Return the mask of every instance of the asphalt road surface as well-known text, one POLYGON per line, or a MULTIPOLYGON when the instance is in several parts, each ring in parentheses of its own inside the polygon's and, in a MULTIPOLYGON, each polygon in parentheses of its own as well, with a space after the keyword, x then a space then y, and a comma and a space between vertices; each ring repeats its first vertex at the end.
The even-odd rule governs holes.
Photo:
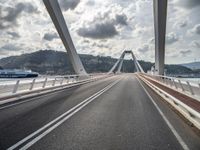
POLYGON ((29 99, 28 101, 24 100, 19 103, 17 102, 11 105, 0 107, 0 149, 18 149, 53 150, 57 149, 70 150, 146 150, 179 150, 183 149, 200 150, 200 136, 187 124, 158 96, 140 81, 140 83, 134 74, 122 74, 97 81, 50 94, 29 99))

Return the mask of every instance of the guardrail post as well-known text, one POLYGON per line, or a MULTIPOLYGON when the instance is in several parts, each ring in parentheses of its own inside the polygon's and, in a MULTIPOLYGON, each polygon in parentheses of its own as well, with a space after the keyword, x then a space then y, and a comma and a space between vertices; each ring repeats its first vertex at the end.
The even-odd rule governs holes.
POLYGON ((188 81, 186 81, 187 84, 189 88, 191 94, 194 95, 194 93, 192 87, 188 81))
POLYGON ((177 86, 174 79, 172 79, 174 85, 177 90, 177 86))
POLYGON ((63 76, 60 82, 60 85, 62 85, 64 80, 64 78, 63 76))
POLYGON ((45 78, 42 88, 45 88, 47 82, 47 78, 45 78))
POLYGON ((79 80, 79 76, 76 76, 76 80, 78 83, 79 80))
POLYGON ((52 84, 52 86, 55 86, 56 80, 56 78, 55 78, 52 84))
POLYGON ((166 77, 165 80, 166 85, 168 85, 168 79, 166 77))
POLYGON ((17 80, 15 85, 13 89, 13 92, 11 93, 16 93, 17 92, 20 80, 17 80))
POLYGON ((36 78, 35 80, 34 78, 29 89, 30 90, 32 90, 34 86, 36 78))
POLYGON ((166 78, 163 78, 163 83, 166 84, 167 84, 166 78))
POLYGON ((162 82, 162 78, 158 77, 158 79, 157 77, 158 81, 162 82))
POLYGON ((178 80, 179 83, 182 90, 183 91, 185 91, 180 80, 178 80))
POLYGON ((173 85, 172 78, 169 78, 169 84, 171 88, 173 85))
POLYGON ((163 81, 161 77, 158 77, 158 79, 160 82, 164 82, 163 81))

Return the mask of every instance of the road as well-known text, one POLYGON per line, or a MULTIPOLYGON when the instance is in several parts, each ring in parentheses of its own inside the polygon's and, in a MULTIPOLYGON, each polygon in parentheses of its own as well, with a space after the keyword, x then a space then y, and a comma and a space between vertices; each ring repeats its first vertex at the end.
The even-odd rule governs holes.
POLYGON ((20 149, 18 148, 26 149, 45 150, 65 149, 74 150, 80 149, 97 150, 139 150, 151 149, 174 150, 185 149, 200 150, 200 136, 164 102, 141 82, 141 84, 134 74, 124 74, 111 77, 69 89, 54 93, 29 99, 28 101, 24 100, 19 103, 0 107, 0 149, 20 149))

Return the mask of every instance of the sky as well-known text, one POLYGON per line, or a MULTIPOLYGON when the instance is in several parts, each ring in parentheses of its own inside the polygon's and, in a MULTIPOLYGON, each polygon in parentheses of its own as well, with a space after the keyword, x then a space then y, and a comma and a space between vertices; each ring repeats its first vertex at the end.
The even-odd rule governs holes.
MULTIPOLYGON (((154 62, 154 35, 153 12, 153 0, 69 0, 59 0, 60 6, 75 46, 78 52, 82 54, 88 54, 104 56, 109 56, 117 58, 120 56, 124 49, 131 49, 139 60, 149 61, 154 62)), ((40 50, 50 49, 60 51, 66 51, 47 12, 42 0, 0 0, 0 58, 15 55, 34 52, 40 50)), ((176 64, 196 61, 200 61, 200 0, 168 0, 167 28, 166 31, 166 52, 165 62, 168 64, 176 64)))

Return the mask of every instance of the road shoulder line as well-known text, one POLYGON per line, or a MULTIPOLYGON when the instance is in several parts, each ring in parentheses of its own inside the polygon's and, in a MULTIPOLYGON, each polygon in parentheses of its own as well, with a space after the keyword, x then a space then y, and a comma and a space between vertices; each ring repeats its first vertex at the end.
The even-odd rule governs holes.
POLYGON ((136 77, 141 86, 149 98, 151 100, 153 104, 156 108, 159 113, 162 117, 165 122, 172 132, 180 144, 184 150, 189 150, 189 148, 186 143, 185 143, 181 137, 172 125, 164 114, 159 107, 155 102, 152 97, 148 92, 144 86, 142 84, 140 80, 136 77))

